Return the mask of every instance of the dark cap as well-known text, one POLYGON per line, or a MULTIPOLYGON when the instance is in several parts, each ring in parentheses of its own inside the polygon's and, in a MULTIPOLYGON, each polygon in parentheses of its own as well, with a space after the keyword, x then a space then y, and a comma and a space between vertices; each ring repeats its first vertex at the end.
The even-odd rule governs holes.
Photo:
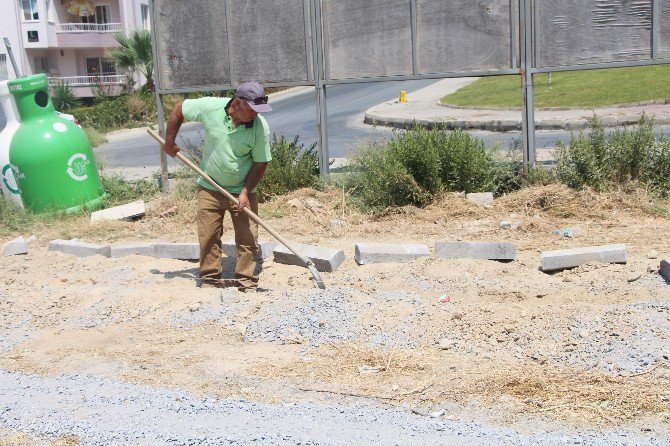
POLYGON ((245 100, 254 111, 259 112, 269 112, 273 110, 268 103, 268 97, 265 95, 263 87, 257 82, 246 82, 239 86, 236 91, 235 97, 245 100))

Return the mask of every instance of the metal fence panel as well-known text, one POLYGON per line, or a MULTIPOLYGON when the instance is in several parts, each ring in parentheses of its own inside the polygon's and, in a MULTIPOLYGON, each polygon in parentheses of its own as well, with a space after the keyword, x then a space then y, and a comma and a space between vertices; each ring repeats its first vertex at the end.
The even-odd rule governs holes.
POLYGON ((658 55, 662 58, 670 58, 670 0, 659 0, 660 4, 659 13, 660 11, 659 24, 659 37, 658 41, 659 49, 658 55))
POLYGON ((312 54, 309 31, 311 24, 309 18, 309 0, 278 0, 270 2, 261 2, 254 0, 203 0, 199 1, 173 0, 154 0, 157 45, 157 63, 158 85, 161 90, 182 89, 212 89, 235 85, 251 79, 264 83, 277 82, 303 82, 312 78, 312 54))
POLYGON ((326 47, 326 75, 333 79, 403 75, 412 74, 411 11, 410 0, 323 0, 324 28, 326 47))
POLYGON ((225 9, 225 2, 220 0, 204 0, 200 1, 180 0, 154 0, 154 13, 157 61, 156 66, 158 87, 162 90, 199 87, 203 88, 230 85, 230 78, 228 58, 228 45, 225 9))
POLYGON ((307 43, 310 36, 305 36, 305 12, 309 17, 308 3, 303 0, 280 0, 268 1, 246 0, 231 0, 233 59, 233 77, 236 84, 252 79, 261 82, 281 82, 307 80, 311 64, 311 44, 307 43))
POLYGON ((438 73, 511 68, 512 64, 511 21, 510 0, 493 0, 472 2, 472 0, 417 0, 417 45, 419 73, 438 73))
POLYGON ((651 20, 652 0, 535 0, 536 14, 538 18, 540 67, 548 67, 649 59, 651 55, 651 20))

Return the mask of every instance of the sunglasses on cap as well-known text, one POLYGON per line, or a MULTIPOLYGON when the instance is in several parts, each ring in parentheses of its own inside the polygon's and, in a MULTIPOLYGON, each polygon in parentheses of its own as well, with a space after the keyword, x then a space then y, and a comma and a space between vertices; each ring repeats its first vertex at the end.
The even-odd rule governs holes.
POLYGON ((268 102, 268 96, 261 96, 252 100, 252 102, 255 104, 253 105, 258 105, 267 104, 268 102))

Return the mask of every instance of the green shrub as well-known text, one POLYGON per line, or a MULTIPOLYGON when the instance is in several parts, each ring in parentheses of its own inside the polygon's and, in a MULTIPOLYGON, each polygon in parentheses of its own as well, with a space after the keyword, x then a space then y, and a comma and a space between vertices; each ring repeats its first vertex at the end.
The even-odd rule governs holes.
POLYGON ((654 130, 654 121, 643 115, 639 124, 633 128, 618 129, 606 136, 602 121, 595 117, 590 121, 591 129, 587 137, 581 131, 577 136, 572 135, 568 146, 560 143, 556 152, 557 166, 557 174, 560 181, 573 188, 589 187, 599 192, 610 190, 618 186, 632 183, 650 187, 657 193, 664 196, 670 193, 670 181, 667 176, 670 172, 670 150, 667 138, 661 137, 657 142, 654 130))
POLYGON ((127 106, 127 96, 121 96, 111 100, 105 101, 90 107, 81 107, 71 111, 80 121, 84 127, 84 125, 92 127, 98 130, 103 131, 113 128, 124 127, 129 121, 130 115, 127 106))
POLYGON ((494 160, 493 153, 487 149, 483 141, 473 137, 463 130, 458 129, 451 132, 443 130, 432 130, 432 132, 439 132, 439 136, 435 138, 439 143, 438 150, 441 167, 441 179, 445 189, 451 191, 464 191, 468 193, 475 192, 491 191, 494 187, 494 160))
POLYGON ((428 130, 421 128, 417 128, 398 135, 388 143, 389 155, 399 162, 421 188, 430 194, 434 194, 442 190, 443 186, 441 173, 442 169, 440 153, 444 140, 443 136, 444 132, 437 130, 428 130))
POLYGON ((389 208, 410 205, 420 206, 426 204, 430 197, 419 185, 405 167, 396 157, 385 141, 380 143, 361 147, 352 157, 350 166, 351 172, 345 184, 354 203, 363 210, 377 213, 389 208))
POLYGON ((54 108, 58 111, 64 112, 80 106, 81 102, 79 98, 74 93, 70 86, 61 80, 56 85, 52 87, 51 97, 54 108))
POLYGON ((278 137, 274 134, 270 145, 271 147, 272 161, 270 162, 263 178, 257 189, 259 200, 264 201, 273 196, 283 195, 291 191, 308 187, 314 188, 319 186, 319 163, 318 154, 315 149, 317 144, 312 144, 309 148, 305 148, 304 144, 299 143, 299 136, 295 137, 292 141, 288 141, 284 136, 278 137))

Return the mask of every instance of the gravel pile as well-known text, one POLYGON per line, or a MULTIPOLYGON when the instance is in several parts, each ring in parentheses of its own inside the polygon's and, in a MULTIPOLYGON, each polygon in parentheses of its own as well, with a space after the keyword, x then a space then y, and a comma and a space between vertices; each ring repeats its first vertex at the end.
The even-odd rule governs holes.
POLYGON ((670 439, 622 431, 566 433, 540 431, 526 436, 512 429, 421 416, 395 409, 378 409, 366 405, 326 406, 310 403, 265 404, 243 401, 200 397, 184 392, 78 375, 61 376, 45 378, 0 370, 0 425, 6 429, 27 432, 33 436, 54 438, 75 435, 85 444, 93 446, 126 445, 142 446, 171 445, 331 445, 452 445, 475 446, 540 445, 545 446, 578 444, 589 445, 625 445, 654 446, 667 445, 670 439))
POLYGON ((285 291, 270 304, 261 310, 247 327, 246 332, 246 340, 293 342, 298 340, 313 346, 356 339, 360 333, 360 328, 356 321, 360 305, 353 300, 354 290, 340 287, 334 287, 324 290, 313 289, 305 290, 285 291))

